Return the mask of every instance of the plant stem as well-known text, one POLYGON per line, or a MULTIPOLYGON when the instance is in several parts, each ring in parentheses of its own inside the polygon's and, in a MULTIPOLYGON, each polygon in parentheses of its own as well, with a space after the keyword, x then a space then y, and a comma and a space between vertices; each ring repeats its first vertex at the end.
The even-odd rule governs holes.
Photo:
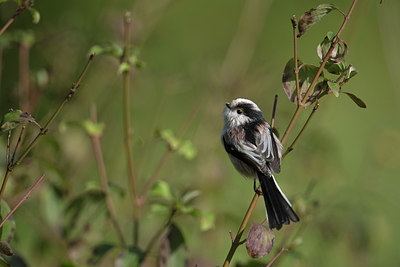
MULTIPOLYGON (((292 130, 294 125, 302 111, 304 110, 304 105, 308 97, 315 85, 328 59, 339 39, 339 37, 346 25, 357 1, 358 0, 353 0, 352 6, 350 8, 347 15, 334 40, 332 44, 330 49, 324 59, 324 60, 319 69, 304 98, 303 97, 302 105, 298 105, 294 114, 291 119, 283 137, 281 142, 283 146, 286 141, 288 136, 292 130)), ((256 192, 245 215, 241 225, 233 243, 232 244, 224 263, 224 267, 228 266, 236 250, 239 245, 240 239, 242 235, 244 230, 246 227, 251 214, 258 199, 257 193, 256 192)))
POLYGON ((10 212, 4 219, 0 224, 0 229, 3 225, 15 211, 29 196, 30 194, 36 187, 41 181, 44 177, 45 175, 43 174, 35 183, 24 196, 18 203, 10 212))
POLYGON ((231 247, 226 258, 223 266, 225 267, 229 266, 229 265, 236 250, 239 246, 241 242, 240 241, 240 240, 247 225, 251 215, 253 211, 259 197, 260 196, 256 193, 255 193, 249 207, 241 224, 234 240, 231 245, 231 247))
POLYGON ((270 267, 275 261, 282 253, 283 252, 288 250, 284 248, 281 248, 281 249, 268 264, 266 267, 270 267))
POLYGON ((8 131, 7 145, 6 160, 7 168, 9 167, 10 161, 10 153, 11 137, 11 130, 8 131))
POLYGON ((297 38, 297 22, 296 17, 294 14, 291 20, 293 28, 294 42, 294 55, 295 71, 296 83, 297 99, 298 105, 301 105, 300 92, 299 77, 298 58, 297 38))
POLYGON ((277 104, 278 96, 276 93, 274 100, 272 115, 271 120, 271 128, 274 128, 275 118, 277 104))
POLYGON ((175 209, 177 208, 173 208, 171 211, 170 215, 167 220, 167 221, 156 233, 150 241, 148 245, 145 250, 144 255, 143 262, 157 241, 168 227, 171 225, 173 217, 175 216, 177 210, 175 209))
POLYGON ((82 72, 77 80, 77 82, 73 84, 72 88, 69 91, 63 102, 60 105, 37 135, 31 142, 26 149, 17 160, 8 167, 4 176, 0 191, 0 202, 2 198, 4 193, 4 192, 9 176, 15 167, 19 165, 25 158, 32 149, 37 142, 40 137, 46 133, 49 127, 53 122, 60 112, 64 106, 72 97, 80 85, 80 83, 87 71, 94 58, 95 54, 90 54, 88 61, 82 72))
POLYGON ((317 82, 318 79, 321 74, 324 67, 328 60, 336 45, 339 41, 339 37, 346 25, 357 1, 358 0, 353 0, 353 2, 341 26, 332 43, 330 48, 327 53, 316 74, 302 101, 301 106, 297 106, 297 108, 288 126, 282 139, 282 144, 284 144, 288 136, 292 129, 300 114, 304 109, 304 106, 306 102, 308 97, 312 91, 317 82))
MULTIPOLYGON (((131 188, 131 192, 134 202, 135 209, 134 210, 134 219, 133 240, 135 246, 139 245, 138 244, 139 236, 139 224, 141 213, 141 207, 137 193, 136 179, 135 177, 133 159, 131 137, 131 127, 130 104, 130 68, 127 68, 123 73, 124 95, 124 137, 128 168, 128 172, 129 180, 131 188)), ((130 12, 126 12, 124 19, 124 35, 125 41, 124 54, 122 60, 123 63, 130 65, 130 61, 131 37, 131 16, 130 12)))
POLYGON ((294 146, 304 131, 308 125, 312 117, 316 111, 319 107, 319 106, 318 102, 314 107, 307 120, 298 134, 295 139, 292 143, 287 149, 282 156, 282 159, 284 159, 286 155, 292 151, 294 147, 294 146))
POLYGON ((23 133, 26 127, 24 126, 22 126, 19 137, 18 138, 17 142, 15 146, 15 148, 13 152, 13 154, 11 158, 10 164, 13 164, 16 153, 18 149, 18 147, 21 142, 23 133))
POLYGON ((28 4, 29 0, 25 0, 17 9, 14 14, 7 22, 2 28, 0 31, 0 37, 8 27, 12 24, 16 17, 20 15, 21 12, 25 10, 28 4))
MULTIPOLYGON (((111 197, 109 190, 107 173, 106 172, 103 155, 101 147, 100 139, 100 135, 90 135, 92 143, 99 174, 101 180, 102 188, 105 196, 106 204, 111 220, 120 240, 121 246, 126 249, 126 242, 120 226, 118 222, 114 204, 111 197)), ((97 123, 97 115, 94 107, 91 111, 91 118, 93 123, 97 123)))

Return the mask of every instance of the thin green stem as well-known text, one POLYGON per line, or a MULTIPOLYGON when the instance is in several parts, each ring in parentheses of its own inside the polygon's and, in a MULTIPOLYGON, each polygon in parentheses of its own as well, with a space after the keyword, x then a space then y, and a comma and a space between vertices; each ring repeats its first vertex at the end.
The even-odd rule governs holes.
MULTIPOLYGON (((126 153, 128 168, 128 175, 131 189, 131 193, 134 201, 135 210, 134 208, 134 219, 133 226, 134 224, 133 235, 134 245, 137 246, 139 238, 139 223, 141 215, 141 207, 137 191, 136 179, 134 169, 132 148, 131 135, 130 91, 131 90, 130 86, 131 72, 129 67, 123 73, 124 101, 124 136, 126 153)), ((124 35, 125 41, 124 54, 122 60, 123 63, 130 65, 130 61, 131 39, 131 17, 130 12, 126 12, 124 20, 124 35)))
POLYGON ((46 134, 49 127, 53 122, 59 114, 64 106, 72 97, 76 91, 86 73, 94 58, 95 54, 90 54, 88 61, 78 79, 76 83, 74 83, 72 87, 69 91, 63 102, 60 105, 37 135, 31 142, 22 154, 18 158, 15 163, 10 164, 6 171, 2 184, 0 191, 0 200, 2 199, 4 192, 9 176, 15 167, 19 165, 25 158, 29 153, 42 135, 46 134))
MULTIPOLYGON (((223 265, 225 267, 229 266, 229 265, 236 250, 240 245, 241 243, 241 238, 246 227, 259 197, 260 196, 256 193, 255 193, 249 207, 241 224, 234 240, 231 245, 230 249, 223 265)), ((258 187, 259 191, 262 188, 258 187)))
POLYGON ((174 217, 177 211, 176 208, 173 208, 168 218, 166 223, 160 228, 152 238, 146 248, 144 253, 144 257, 143 261, 146 258, 155 244, 168 227, 171 225, 173 217, 174 217))
POLYGON ((295 139, 292 143, 283 154, 282 157, 283 160, 289 152, 290 153, 294 148, 294 146, 304 131, 307 127, 311 119, 316 111, 319 107, 319 106, 318 102, 314 107, 307 120, 298 134, 295 139))
POLYGON ((23 133, 26 127, 27 126, 22 126, 17 142, 15 146, 15 148, 13 152, 13 155, 12 155, 10 163, 13 164, 16 153, 18 149, 19 145, 21 142, 23 133))
MULTIPOLYGON (((94 153, 102 186, 102 189, 105 196, 106 204, 111 220, 120 240, 121 246, 126 249, 127 245, 125 239, 120 226, 118 222, 115 207, 110 194, 108 183, 108 179, 101 147, 100 136, 98 135, 90 135, 92 143, 94 153)), ((91 118, 93 123, 97 123, 97 115, 94 107, 91 111, 91 118)))

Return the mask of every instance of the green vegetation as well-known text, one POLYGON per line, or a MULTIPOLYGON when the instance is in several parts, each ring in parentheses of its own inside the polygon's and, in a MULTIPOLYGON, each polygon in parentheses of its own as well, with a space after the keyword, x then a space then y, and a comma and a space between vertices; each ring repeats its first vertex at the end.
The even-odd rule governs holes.
POLYGON ((231 249, 232 266, 265 266, 278 254, 274 266, 392 266, 399 262, 396 241, 400 238, 398 206, 399 200, 400 126, 398 120, 397 91, 399 18, 397 1, 357 1, 350 18, 343 27, 343 16, 347 15, 352 2, 341 0, 328 4, 305 1, 210 1, 128 0, 112 1, 42 1, 2 0, 0 4, 0 93, 1 134, 0 138, 1 222, 15 206, 15 212, 0 229, 0 255, 14 266, 74 266, 135 266, 142 261, 147 266, 221 266, 231 249), (274 126, 286 147, 281 173, 276 177, 302 220, 273 233, 262 225, 265 219, 264 205, 253 192, 253 182, 242 178, 232 167, 220 142, 224 103, 238 97, 246 97, 257 103, 269 121, 276 93, 278 97, 274 126), (253 204, 242 236, 236 234, 250 204, 253 204), (254 222, 249 238, 260 250, 242 242, 254 222))

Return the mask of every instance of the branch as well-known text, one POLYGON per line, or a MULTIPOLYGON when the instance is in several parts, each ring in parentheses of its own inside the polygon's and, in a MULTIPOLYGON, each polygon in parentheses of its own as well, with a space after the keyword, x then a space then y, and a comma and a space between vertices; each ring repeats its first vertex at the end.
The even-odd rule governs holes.
POLYGON ((29 190, 25 195, 18 203, 10 212, 4 219, 0 224, 0 229, 3 225, 15 211, 29 196, 30 194, 36 187, 41 181, 44 177, 45 175, 43 174, 35 183, 29 190))
MULTIPOLYGON (((291 131, 300 114, 304 109, 304 105, 311 91, 315 85, 317 80, 321 73, 328 59, 339 39, 339 37, 346 25, 357 1, 358 0, 353 0, 352 6, 350 8, 347 15, 334 40, 332 44, 330 49, 324 59, 320 67, 303 100, 302 105, 298 105, 294 114, 289 124, 281 141, 282 145, 286 142, 287 138, 291 131)), ((247 224, 256 203, 258 199, 258 195, 259 194, 255 193, 248 209, 240 226, 237 234, 233 243, 232 244, 224 263, 223 267, 229 266, 232 258, 236 250, 239 245, 240 239, 247 224)))
MULTIPOLYGON (((103 155, 100 142, 100 136, 95 134, 90 135, 92 143, 99 174, 101 180, 102 188, 103 192, 105 196, 106 204, 111 220, 120 240, 120 242, 123 248, 126 248, 126 242, 120 226, 118 222, 114 204, 110 195, 109 191, 108 180, 104 162, 103 155)), ((97 115, 94 107, 91 111, 91 118, 93 123, 97 123, 97 115)))
POLYGON ((64 106, 72 97, 80 85, 81 81, 85 75, 88 69, 94 58, 95 54, 91 54, 86 65, 83 70, 78 79, 76 83, 74 83, 72 87, 69 91, 64 100, 60 105, 37 135, 28 146, 19 158, 7 168, 2 184, 0 191, 0 202, 2 198, 4 193, 4 192, 9 176, 15 167, 19 165, 25 158, 32 149, 37 142, 40 137, 45 134, 50 126, 61 111, 64 106))
POLYGON ((171 225, 173 217, 174 217, 177 211, 176 207, 175 209, 174 207, 171 211, 170 215, 167 220, 167 221, 156 233, 150 241, 146 248, 144 252, 144 256, 142 260, 143 262, 157 241, 168 227, 171 225))
POLYGON ((12 24, 16 17, 18 17, 26 8, 28 4, 29 0, 25 0, 17 9, 14 14, 7 22, 2 28, 0 31, 0 37, 8 27, 12 24))
POLYGON ((282 144, 284 144, 300 114, 304 109, 304 106, 308 98, 308 97, 314 88, 317 82, 317 81, 321 74, 324 67, 328 60, 336 45, 339 41, 339 37, 346 25, 354 8, 357 1, 358 0, 353 0, 353 2, 341 26, 332 43, 330 48, 327 53, 316 74, 302 101, 301 106, 297 106, 297 108, 288 126, 282 139, 282 144))
MULTIPOLYGON (((129 181, 131 188, 131 192, 134 202, 135 209, 134 210, 134 228, 133 233, 134 245, 137 246, 139 237, 139 224, 141 213, 141 207, 137 193, 136 179, 135 177, 133 159, 131 137, 130 95, 130 68, 126 68, 122 75, 123 75, 124 103, 124 137, 126 153, 127 160, 128 166, 128 173, 129 181)), ((131 16, 130 12, 126 12, 124 19, 124 28, 125 30, 124 35, 125 41, 124 54, 122 60, 123 63, 130 65, 130 61, 131 37, 131 16)))
POLYGON ((268 264, 266 267, 270 267, 275 261, 282 253, 283 252, 288 250, 284 248, 281 248, 281 249, 268 264))
POLYGON ((298 58, 297 38, 297 22, 296 17, 294 14, 291 20, 293 28, 294 42, 294 52, 295 70, 296 83, 297 99, 298 105, 301 105, 300 92, 299 77, 298 58))
POLYGON ((318 102, 314 107, 307 120, 298 134, 295 139, 292 143, 287 149, 282 156, 282 159, 284 159, 288 153, 290 153, 294 148, 294 146, 304 131, 308 125, 312 117, 319 107, 319 106, 318 102))

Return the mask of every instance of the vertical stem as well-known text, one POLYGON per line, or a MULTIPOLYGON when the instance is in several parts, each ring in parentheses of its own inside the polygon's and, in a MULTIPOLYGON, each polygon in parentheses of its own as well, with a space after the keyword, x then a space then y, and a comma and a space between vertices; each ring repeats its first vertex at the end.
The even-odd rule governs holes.
MULTIPOLYGON (((101 180, 102 188, 105 196, 106 204, 111 220, 120 240, 121 246, 126 249, 126 242, 120 226, 118 222, 114 204, 112 200, 111 196, 109 192, 108 180, 104 162, 102 150, 101 148, 100 137, 99 135, 90 135, 96 160, 98 168, 99 175, 101 180)), ((92 110, 91 118, 94 123, 97 123, 97 115, 95 110, 92 110)))
POLYGON ((294 55, 295 71, 296 83, 297 99, 298 105, 301 105, 300 93, 299 76, 298 61, 298 57, 297 38, 297 22, 296 17, 294 14, 291 20, 293 28, 294 42, 294 55))
MULTIPOLYGON (((139 237, 139 222, 141 214, 141 207, 137 193, 136 179, 135 178, 133 160, 132 148, 131 139, 131 127, 130 104, 130 69, 128 68, 123 72, 124 90, 124 135, 126 152, 128 164, 128 172, 131 189, 131 191, 134 201, 135 208, 134 213, 134 229, 133 233, 134 245, 137 246, 139 237)), ((124 22, 125 34, 124 32, 125 40, 124 55, 122 61, 127 64, 131 64, 129 59, 130 55, 131 41, 131 16, 129 12, 126 12, 124 22)))
POLYGON ((298 134, 295 139, 282 156, 282 159, 284 159, 287 154, 292 151, 294 146, 304 131, 308 125, 311 119, 316 111, 319 107, 319 106, 318 102, 314 107, 307 120, 298 134))
POLYGON ((239 246, 241 244, 240 240, 247 225, 251 215, 253 211, 259 197, 260 196, 256 193, 255 193, 252 200, 250 205, 241 224, 234 240, 232 243, 231 247, 226 258, 223 266, 225 267, 229 266, 229 265, 236 250, 239 246))
POLYGON ((279 95, 275 95, 273 107, 271 122, 271 128, 274 128, 275 117, 277 104, 278 96, 279 95))
POLYGON ((18 149, 18 147, 21 142, 23 133, 26 127, 27 126, 22 126, 19 137, 18 138, 17 142, 15 146, 15 148, 13 152, 13 154, 11 158, 10 164, 13 164, 16 153, 18 149))

